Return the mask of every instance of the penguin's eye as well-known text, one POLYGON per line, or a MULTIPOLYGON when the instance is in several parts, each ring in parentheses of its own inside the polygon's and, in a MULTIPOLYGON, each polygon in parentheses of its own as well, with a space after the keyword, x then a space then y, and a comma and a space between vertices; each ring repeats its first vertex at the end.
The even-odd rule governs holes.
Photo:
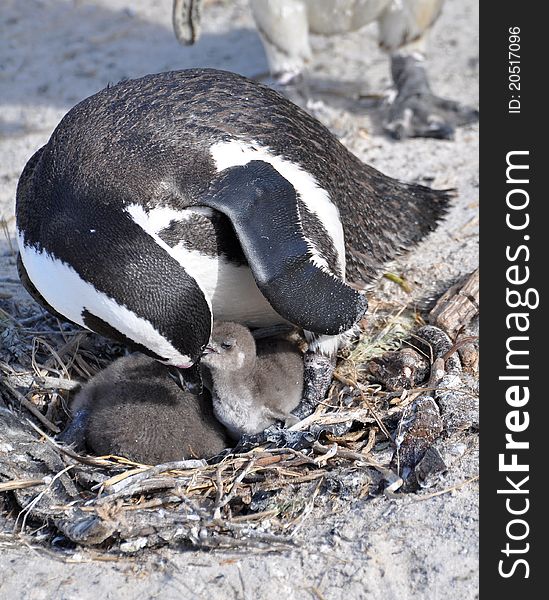
POLYGON ((221 343, 221 347, 224 349, 230 349, 236 345, 236 340, 234 339, 226 339, 221 343))

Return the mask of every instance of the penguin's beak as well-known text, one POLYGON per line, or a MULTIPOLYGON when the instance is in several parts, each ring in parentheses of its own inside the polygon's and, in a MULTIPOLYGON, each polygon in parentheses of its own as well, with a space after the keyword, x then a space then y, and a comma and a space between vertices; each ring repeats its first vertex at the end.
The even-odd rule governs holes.
POLYGON ((203 386, 199 363, 198 362, 183 371, 177 367, 174 372, 169 373, 182 390, 183 389, 197 395, 202 393, 203 386))

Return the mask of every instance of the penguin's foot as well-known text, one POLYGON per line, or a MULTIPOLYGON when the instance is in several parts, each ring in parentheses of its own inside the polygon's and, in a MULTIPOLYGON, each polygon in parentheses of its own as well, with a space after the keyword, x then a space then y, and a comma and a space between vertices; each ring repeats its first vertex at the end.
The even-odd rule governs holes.
POLYGON ((282 423, 278 422, 263 431, 259 433, 251 435, 243 435, 234 449, 232 453, 244 453, 260 445, 268 444, 275 447, 282 448, 291 448, 295 450, 301 450, 311 447, 316 440, 316 436, 307 431, 291 431, 282 427, 282 423))
POLYGON ((453 139, 456 127, 475 122, 480 118, 478 110, 462 105, 455 101, 439 97, 433 94, 430 87, 422 56, 417 54, 405 55, 396 54, 391 57, 392 76, 397 90, 397 94, 390 108, 384 127, 387 133, 395 139, 404 139, 408 137, 428 137, 440 139, 453 139))
POLYGON ((316 352, 306 351, 304 358, 304 391, 302 399, 300 403, 291 413, 300 420, 301 420, 312 414, 320 401, 324 398, 331 383, 336 361, 336 356, 326 356, 316 352))
POLYGON ((75 450, 79 451, 84 450, 85 444, 85 433, 89 416, 89 411, 85 409, 81 409, 76 411, 70 423, 61 433, 57 435, 56 440, 68 445, 72 445, 75 450))

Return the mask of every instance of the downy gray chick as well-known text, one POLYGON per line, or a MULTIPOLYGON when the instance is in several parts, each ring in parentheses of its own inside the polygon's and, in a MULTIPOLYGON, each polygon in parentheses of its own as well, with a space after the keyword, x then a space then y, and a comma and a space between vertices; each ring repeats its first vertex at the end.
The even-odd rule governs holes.
POLYGON ((141 463, 154 464, 190 458, 210 458, 232 445, 224 428, 214 416, 209 392, 198 396, 182 389, 171 376, 169 368, 152 359, 141 354, 134 354, 117 360, 90 380, 76 396, 71 407, 74 417, 70 427, 60 436, 63 441, 87 446, 89 450, 99 455, 113 454, 120 455, 141 463))
POLYGON ((297 407, 302 397, 303 385, 303 358, 295 345, 285 340, 276 338, 261 339, 256 342, 247 328, 239 324, 230 322, 219 322, 214 324, 209 352, 202 357, 204 383, 212 392, 213 409, 216 416, 227 428, 230 434, 237 440, 244 434, 249 435, 259 433, 277 421, 292 421, 291 411, 297 407))

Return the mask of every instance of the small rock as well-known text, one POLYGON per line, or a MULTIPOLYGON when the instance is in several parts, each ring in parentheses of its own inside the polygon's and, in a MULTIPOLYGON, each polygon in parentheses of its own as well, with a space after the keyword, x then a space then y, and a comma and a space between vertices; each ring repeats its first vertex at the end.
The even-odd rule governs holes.
POLYGON ((412 348, 404 348, 398 351, 392 351, 384 353, 381 357, 375 358, 370 361, 367 368, 369 374, 373 377, 375 381, 383 385, 387 391, 395 391, 405 389, 411 389, 425 380, 429 373, 429 362, 426 357, 422 355, 412 348))
POLYGON ((426 452, 443 431, 443 423, 439 409, 434 399, 426 395, 421 395, 404 411, 398 430, 396 441, 396 449, 391 464, 392 468, 397 468, 406 480, 410 473, 423 458, 426 452))

